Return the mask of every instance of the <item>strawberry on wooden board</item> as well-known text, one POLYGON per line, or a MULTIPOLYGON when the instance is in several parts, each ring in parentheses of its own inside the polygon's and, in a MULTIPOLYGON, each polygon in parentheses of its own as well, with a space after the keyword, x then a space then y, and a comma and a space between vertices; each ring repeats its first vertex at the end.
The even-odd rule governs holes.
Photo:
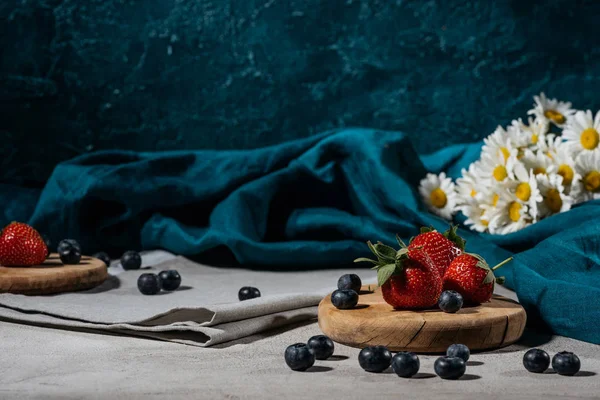
POLYGON ((369 247, 378 259, 374 260, 359 257, 355 262, 366 261, 376 265, 372 268, 377 270, 378 283, 381 287, 384 300, 397 309, 419 309, 428 308, 436 305, 442 290, 442 279, 426 253, 420 249, 409 250, 404 248, 397 251, 393 248, 381 243, 373 245, 368 241, 369 247))
POLYGON ((26 224, 17 222, 13 222, 5 227, 0 234, 0 265, 7 266, 32 266, 41 264, 45 261, 48 250, 45 242, 37 230, 26 224))
POLYGON ((496 281, 502 283, 504 279, 502 277, 496 278, 492 272, 512 260, 512 256, 491 269, 486 261, 480 255, 469 253, 465 253, 455 258, 449 265, 443 278, 444 286, 444 290, 454 290, 461 294, 466 302, 479 304, 487 302, 491 299, 496 281))
MULTIPOLYGON (((463 253, 465 246, 465 241, 457 233, 457 226, 452 226, 443 234, 430 227, 423 227, 420 234, 412 238, 408 246, 409 250, 420 248, 425 251, 437 269, 440 276, 443 276, 447 268, 455 257, 463 253)), ((399 238, 401 245, 403 244, 399 238)))

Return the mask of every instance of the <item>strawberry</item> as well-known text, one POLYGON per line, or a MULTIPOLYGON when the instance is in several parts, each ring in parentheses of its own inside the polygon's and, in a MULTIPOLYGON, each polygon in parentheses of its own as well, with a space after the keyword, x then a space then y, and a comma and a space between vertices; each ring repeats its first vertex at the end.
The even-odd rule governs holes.
POLYGON ((355 262, 367 261, 375 265, 373 269, 377 269, 378 283, 381 287, 384 300, 397 309, 419 309, 428 308, 436 305, 442 290, 442 279, 426 253, 420 249, 409 250, 404 248, 398 251, 381 243, 374 245, 368 242, 369 247, 378 259, 374 260, 359 257, 355 262))
MULTIPOLYGON (((411 250, 420 247, 425 251, 442 277, 443 277, 446 270, 454 258, 463 253, 465 246, 465 241, 458 235, 456 226, 452 226, 443 234, 438 232, 432 228, 423 227, 420 234, 411 239, 407 249, 411 250)), ((398 239, 401 244, 400 238, 398 239)))
POLYGON ((465 253, 455 258, 449 266, 443 278, 444 284, 444 290, 453 290, 459 292, 463 297, 466 302, 480 304, 488 301, 491 299, 496 281, 503 283, 503 277, 495 278, 493 271, 499 268, 508 262, 512 260, 512 257, 502 262, 493 268, 490 268, 485 260, 477 254, 465 253))
POLYGON ((27 224, 17 222, 13 222, 5 227, 0 234, 0 265, 9 266, 32 266, 41 264, 45 261, 48 250, 44 240, 36 230, 27 224))

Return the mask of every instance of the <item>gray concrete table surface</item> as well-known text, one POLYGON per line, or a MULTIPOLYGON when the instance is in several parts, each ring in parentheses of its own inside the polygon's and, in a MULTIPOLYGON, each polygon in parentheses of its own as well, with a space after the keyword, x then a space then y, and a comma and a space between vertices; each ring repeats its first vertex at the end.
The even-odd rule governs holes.
MULTIPOLYGON (((473 354, 467 368, 467 374, 459 381, 444 381, 433 374, 434 355, 421 356, 421 371, 415 379, 398 378, 391 370, 378 374, 364 372, 357 363, 358 349, 336 344, 335 356, 331 360, 319 361, 307 372, 293 372, 284 364, 283 353, 287 345, 303 341, 321 332, 314 322, 257 335, 210 348, 202 348, 145 339, 47 328, 0 321, 0 399, 160 399, 300 399, 323 398, 366 399, 375 398, 416 399, 420 398, 459 399, 538 399, 600 398, 600 346, 557 336, 552 337, 527 332, 519 343, 496 351, 473 354), (554 373, 534 374, 527 372, 521 363, 524 351, 533 346, 545 349, 552 357, 557 351, 568 350, 578 354, 582 362, 581 372, 575 377, 560 376, 554 373)), ((505 289, 499 288, 500 294, 508 294, 505 289)))

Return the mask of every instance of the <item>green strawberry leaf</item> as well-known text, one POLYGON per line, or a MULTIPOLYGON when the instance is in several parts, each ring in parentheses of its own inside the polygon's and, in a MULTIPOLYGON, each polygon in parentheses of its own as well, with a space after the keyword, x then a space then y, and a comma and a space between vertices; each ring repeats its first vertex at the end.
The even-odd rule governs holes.
POLYGON ((378 262, 375 260, 370 259, 368 258, 362 257, 354 260, 355 263, 362 262, 367 262, 371 263, 375 265, 378 265, 378 262))
POLYGON ((436 229, 432 226, 428 226, 430 227, 422 227, 420 228, 420 232, 421 234, 425 233, 434 232, 435 230, 436 229))
POLYGON ((449 229, 443 234, 447 239, 451 241, 459 248, 464 251, 465 250, 466 242, 463 238, 459 236, 457 232, 459 226, 455 225, 451 225, 449 229))
POLYGON ((407 246, 402 239, 398 236, 400 235, 396 234, 396 239, 398 243, 402 249, 405 248, 407 248, 407 246))
POLYGON ((493 271, 489 270, 489 271, 486 275, 481 285, 484 285, 495 282, 495 277, 493 273, 493 271))
POLYGON ((393 275, 396 270, 396 265, 394 264, 388 264, 381 267, 377 270, 377 274, 378 284, 379 286, 383 286, 392 275, 393 275))
POLYGON ((373 246, 377 252, 380 256, 380 258, 384 260, 388 260, 392 262, 396 259, 396 255, 397 251, 395 249, 380 242, 379 242, 373 246))

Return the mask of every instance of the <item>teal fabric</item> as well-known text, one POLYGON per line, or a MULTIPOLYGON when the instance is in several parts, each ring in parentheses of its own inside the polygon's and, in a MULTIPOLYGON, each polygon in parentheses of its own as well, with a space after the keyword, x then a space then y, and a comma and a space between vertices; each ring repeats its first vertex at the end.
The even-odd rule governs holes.
MULTIPOLYGON (((458 145, 427 155, 419 155, 404 133, 361 129, 345 129, 257 150, 245 151, 185 151, 156 153, 104 152, 83 156, 58 165, 38 199, 29 222, 53 238, 73 237, 79 239, 88 251, 107 249, 115 253, 131 248, 162 248, 188 256, 211 255, 214 260, 226 260, 229 254, 243 266, 280 269, 329 268, 346 266, 357 257, 367 255, 366 240, 381 240, 393 245, 396 232, 405 238, 414 235, 420 226, 431 225, 443 231, 448 224, 424 210, 417 192, 418 182, 428 172, 448 171, 454 177, 479 155, 480 144, 458 145)), ((531 322, 545 324, 556 333, 600 344, 600 201, 580 205, 566 213, 549 218, 512 235, 495 236, 462 230, 469 251, 479 253, 494 264, 512 255, 516 258, 501 270, 527 310, 531 322)), ((21 204, 17 212, 24 213, 27 207, 21 204)), ((29 202, 38 197, 29 193, 29 202)))

